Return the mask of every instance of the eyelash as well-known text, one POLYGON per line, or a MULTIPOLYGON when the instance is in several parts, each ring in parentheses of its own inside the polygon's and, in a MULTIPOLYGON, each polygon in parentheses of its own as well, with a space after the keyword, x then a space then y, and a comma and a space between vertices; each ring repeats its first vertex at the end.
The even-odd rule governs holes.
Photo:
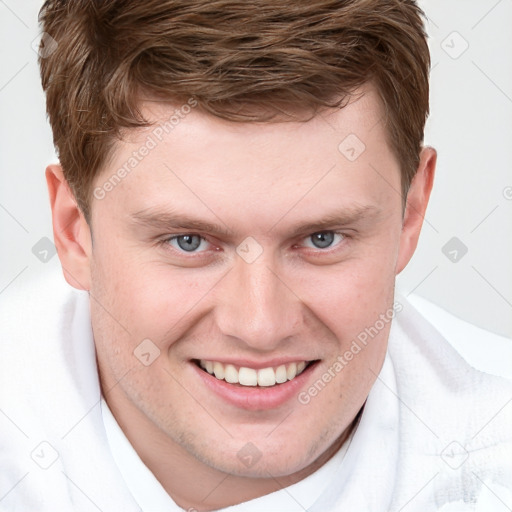
POLYGON ((183 236, 199 236, 202 242, 204 241, 211 245, 214 245, 206 238, 196 233, 189 232, 191 233, 184 233, 168 236, 162 239, 157 241, 158 246, 162 246, 164 250, 169 251, 183 255, 189 258, 193 258, 204 257, 207 250, 199 252, 189 252, 182 250, 174 248, 170 243, 171 241, 183 236))
POLYGON ((346 233, 339 232, 332 230, 323 230, 325 231, 320 231, 312 233, 303 238, 303 240, 309 240, 313 235, 323 233, 331 233, 335 236, 339 236, 343 238, 339 242, 327 247, 325 249, 312 247, 305 247, 314 251, 318 251, 321 253, 326 253, 331 250, 335 250, 347 237, 346 233))
MULTIPOLYGON (((177 249, 170 245, 171 241, 183 236, 199 236, 201 240, 213 245, 208 239, 196 233, 182 233, 166 237, 158 242, 165 250, 170 250, 178 252, 181 255, 187 255, 187 257, 202 257, 208 250, 197 252, 193 251, 189 252, 177 249)), ((309 234, 302 238, 302 240, 308 239, 315 234, 320 233, 331 233, 336 236, 337 235, 343 237, 337 244, 325 248, 325 249, 309 247, 304 247, 307 251, 312 251, 318 254, 328 254, 338 249, 340 245, 347 243, 350 236, 343 232, 331 230, 324 230, 309 234)), ((293 244, 293 249, 299 245, 297 244, 293 244)), ((216 250, 220 250, 217 247, 216 250)))

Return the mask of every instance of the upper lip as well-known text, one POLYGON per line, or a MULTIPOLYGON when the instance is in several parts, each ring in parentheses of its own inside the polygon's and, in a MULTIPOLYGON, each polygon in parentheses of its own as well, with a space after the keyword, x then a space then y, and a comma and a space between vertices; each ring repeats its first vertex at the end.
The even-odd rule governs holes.
POLYGON ((193 361, 199 361, 201 360, 206 361, 219 362, 225 365, 230 364, 236 367, 246 367, 254 369, 261 369, 271 367, 278 367, 282 365, 286 365, 292 363, 305 362, 307 363, 318 360, 316 359, 296 357, 278 358, 262 361, 257 361, 245 359, 231 358, 201 357, 203 358, 193 359, 193 361))

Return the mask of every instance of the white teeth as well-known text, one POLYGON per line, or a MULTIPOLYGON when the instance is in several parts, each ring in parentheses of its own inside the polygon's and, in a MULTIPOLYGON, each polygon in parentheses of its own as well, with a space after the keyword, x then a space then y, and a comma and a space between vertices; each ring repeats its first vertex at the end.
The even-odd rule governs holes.
POLYGON ((291 363, 287 368, 287 376, 288 380, 291 380, 296 376, 297 372, 297 367, 296 363, 291 363))
POLYGON ((256 386, 258 383, 258 379, 256 370, 245 367, 241 367, 238 373, 239 375, 239 383, 246 386, 256 386))
POLYGON ((266 387, 270 386, 274 386, 276 382, 276 379, 274 371, 272 367, 258 370, 257 377, 257 382, 259 386, 264 386, 266 387))
POLYGON ((214 362, 213 365, 213 370, 216 378, 221 380, 224 379, 225 374, 224 370, 224 366, 222 363, 218 362, 214 362))
POLYGON ((239 377, 238 372, 234 366, 230 364, 229 364, 224 367, 226 368, 225 369, 224 380, 229 383, 234 384, 239 382, 239 377))
POLYGON ((199 366, 220 380, 224 380, 231 384, 239 384, 243 386, 251 386, 270 387, 275 385, 284 383, 288 380, 291 380, 303 372, 307 365, 306 361, 295 362, 287 364, 283 364, 275 368, 269 367, 257 370, 252 368, 244 367, 237 368, 232 364, 224 364, 217 361, 205 360, 199 360, 199 366))
POLYGON ((284 365, 280 365, 276 370, 275 375, 275 379, 277 383, 283 383, 287 381, 287 377, 286 366, 284 365))

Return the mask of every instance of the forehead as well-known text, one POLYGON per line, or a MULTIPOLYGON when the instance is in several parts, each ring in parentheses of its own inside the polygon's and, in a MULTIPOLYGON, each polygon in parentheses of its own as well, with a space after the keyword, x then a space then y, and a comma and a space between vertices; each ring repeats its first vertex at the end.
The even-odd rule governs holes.
POLYGON ((153 124, 149 128, 128 131, 116 147, 108 166, 96 179, 95 186, 101 186, 121 168, 129 169, 102 201, 102 209, 109 206, 127 214, 152 208, 159 211, 170 209, 193 210, 207 216, 232 217, 235 211, 241 220, 253 222, 257 217, 267 226, 299 204, 303 215, 313 214, 320 207, 373 205, 380 210, 384 204, 399 204, 400 177, 398 163, 389 146, 383 121, 381 103, 374 89, 368 87, 343 108, 319 113, 308 121, 248 122, 233 122, 214 117, 184 105, 144 102, 142 112, 153 124))

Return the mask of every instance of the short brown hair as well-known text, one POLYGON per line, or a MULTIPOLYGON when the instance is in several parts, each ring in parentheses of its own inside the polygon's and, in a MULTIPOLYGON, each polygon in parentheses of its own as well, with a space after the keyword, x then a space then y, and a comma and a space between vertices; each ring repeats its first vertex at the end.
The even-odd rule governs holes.
POLYGON ((320 108, 339 107, 359 87, 368 82, 375 84, 384 105, 389 142, 401 165, 403 198, 417 169, 429 105, 428 79, 430 59, 423 23, 423 13, 413 0, 254 0, 250 2, 228 0, 46 0, 40 12, 41 29, 57 42, 56 50, 46 56, 40 51, 41 76, 56 148, 67 180, 84 215, 88 219, 93 179, 106 163, 113 146, 122 129, 148 125, 139 109, 142 94, 169 101, 185 101, 192 96, 201 110, 232 121, 269 121, 282 117, 287 108, 315 114, 320 108))

